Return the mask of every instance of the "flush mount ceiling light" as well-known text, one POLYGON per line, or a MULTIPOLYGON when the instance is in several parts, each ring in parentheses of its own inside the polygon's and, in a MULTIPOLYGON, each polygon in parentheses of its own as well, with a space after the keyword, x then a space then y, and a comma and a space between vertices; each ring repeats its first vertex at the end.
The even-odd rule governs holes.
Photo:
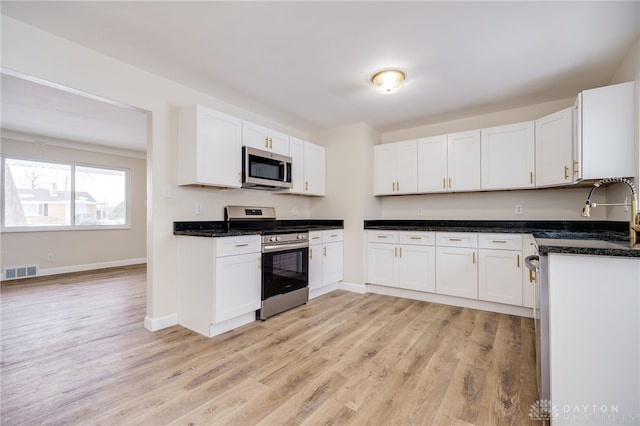
POLYGON ((397 92, 403 86, 405 78, 405 74, 401 71, 397 70, 385 70, 374 74, 371 80, 373 84, 375 89, 379 92, 385 94, 392 94, 397 92))

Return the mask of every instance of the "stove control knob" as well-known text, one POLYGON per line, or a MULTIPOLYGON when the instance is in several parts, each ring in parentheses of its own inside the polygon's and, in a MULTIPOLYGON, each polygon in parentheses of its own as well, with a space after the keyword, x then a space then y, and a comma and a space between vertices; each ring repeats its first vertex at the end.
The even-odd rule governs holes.
POLYGON ((281 241, 281 237, 280 236, 276 236, 276 241, 281 241))
POLYGON ((305 238, 304 234, 298 234, 297 237, 297 239, 301 240, 305 238))
POLYGON ((277 237, 275 236, 271 236, 270 239, 271 242, 275 242, 277 241, 277 237))

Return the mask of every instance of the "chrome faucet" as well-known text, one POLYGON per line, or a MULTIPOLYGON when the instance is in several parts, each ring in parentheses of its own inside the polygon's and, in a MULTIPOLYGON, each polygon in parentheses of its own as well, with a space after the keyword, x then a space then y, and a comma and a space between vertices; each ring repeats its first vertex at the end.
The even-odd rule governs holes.
POLYGON ((589 193, 581 215, 583 217, 590 217, 590 208, 600 206, 627 206, 631 208, 631 215, 629 223, 630 242, 630 246, 636 248, 640 248, 640 244, 638 244, 638 234, 640 234, 640 216, 637 211, 638 202, 637 191, 633 183, 627 179, 620 177, 602 179, 594 184, 589 193), (612 184, 615 183, 623 183, 627 185, 631 192, 631 198, 630 203, 591 203, 591 197, 596 188, 608 184, 612 184))

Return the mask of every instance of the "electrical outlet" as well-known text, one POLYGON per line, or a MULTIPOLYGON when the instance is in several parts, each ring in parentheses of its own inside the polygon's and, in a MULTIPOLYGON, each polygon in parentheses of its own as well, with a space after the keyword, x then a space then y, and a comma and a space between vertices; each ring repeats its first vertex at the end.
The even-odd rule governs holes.
POLYGON ((417 208, 417 215, 419 216, 423 216, 424 214, 424 209, 422 208, 417 208))
POLYGON ((170 184, 164 184, 163 189, 163 198, 168 199, 172 197, 172 189, 170 184))
POLYGON ((52 262, 54 259, 54 255, 53 253, 49 253, 48 255, 47 253, 47 260, 48 262, 52 262))
POLYGON ((515 207, 515 214, 518 215, 523 215, 524 213, 524 206, 521 204, 517 204, 515 207))
POLYGON ((292 210, 292 216, 294 216, 294 217, 298 215, 298 209, 297 207, 293 207, 292 210))
POLYGON ((201 202, 197 202, 195 205, 195 214, 200 215, 204 214, 203 213, 203 206, 201 202))

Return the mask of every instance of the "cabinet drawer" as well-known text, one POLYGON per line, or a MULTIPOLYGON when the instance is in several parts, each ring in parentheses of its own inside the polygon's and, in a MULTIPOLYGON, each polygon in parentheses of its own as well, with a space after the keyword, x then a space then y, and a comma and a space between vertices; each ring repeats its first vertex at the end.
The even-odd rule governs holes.
POLYGON ((313 231, 309 232, 309 244, 311 245, 318 244, 322 243, 322 237, 323 231, 313 231))
POLYGON ((435 232, 399 232, 399 240, 400 244, 415 245, 435 245, 435 232))
POLYGON ((396 244, 399 238, 397 231, 385 231, 371 230, 367 232, 367 242, 387 243, 396 244))
POLYGON ((453 247, 463 247, 476 248, 478 243, 478 234, 474 233, 450 233, 452 232, 441 233, 437 232, 436 235, 436 241, 438 246, 453 247))
POLYGON ((522 250, 522 238, 521 234, 513 234, 510 233, 506 234, 479 234, 479 248, 512 250, 522 250))
POLYGON ((216 239, 216 257, 220 257, 250 253, 256 253, 261 251, 261 240, 259 235, 248 235, 244 236, 226 237, 216 239))
POLYGON ((327 243, 335 241, 342 241, 343 239, 343 229, 336 229, 332 230, 328 230, 322 231, 322 241, 323 243, 327 243))

